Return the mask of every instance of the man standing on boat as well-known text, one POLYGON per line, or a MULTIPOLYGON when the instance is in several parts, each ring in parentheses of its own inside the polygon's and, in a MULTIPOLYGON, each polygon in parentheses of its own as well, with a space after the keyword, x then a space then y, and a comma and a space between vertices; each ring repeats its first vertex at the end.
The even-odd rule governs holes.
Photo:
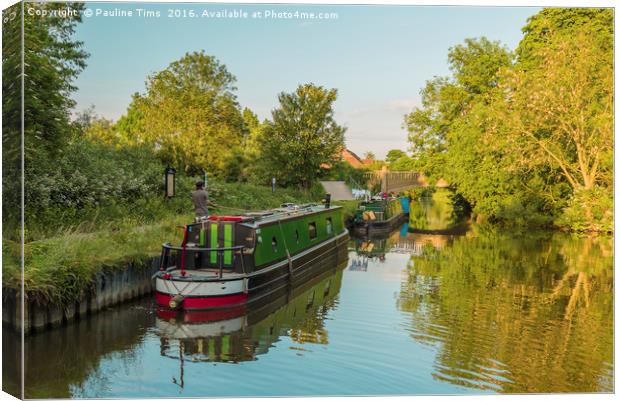
POLYGON ((199 180, 196 184, 196 190, 191 192, 191 197, 194 205, 196 217, 197 219, 204 218, 208 217, 209 214, 208 210, 208 206, 213 204, 209 202, 207 191, 204 188, 204 182, 199 180))

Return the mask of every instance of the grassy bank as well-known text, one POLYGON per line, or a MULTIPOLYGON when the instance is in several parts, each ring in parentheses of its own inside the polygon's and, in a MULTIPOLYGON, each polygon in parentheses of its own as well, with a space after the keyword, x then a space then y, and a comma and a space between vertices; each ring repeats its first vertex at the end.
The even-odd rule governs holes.
MULTIPOLYGON (((46 232, 44 227, 26 227, 38 234, 27 236, 28 240, 25 245, 25 263, 24 282, 28 296, 47 301, 63 304, 76 300, 92 281, 96 274, 105 269, 121 269, 132 263, 142 263, 159 254, 162 242, 180 242, 183 231, 177 227, 192 221, 193 213, 188 191, 179 191, 177 197, 169 202, 154 200, 149 204, 134 205, 135 212, 118 219, 105 220, 102 216, 110 216, 111 212, 102 207, 92 220, 46 232)), ((273 194, 270 188, 246 184, 231 184, 214 182, 210 186, 210 200, 223 207, 212 209, 212 214, 230 214, 242 210, 256 210, 276 207, 285 202, 305 203, 321 200, 321 191, 305 192, 289 189, 278 189, 273 194)), ((3 242, 3 287, 19 288, 21 280, 20 263, 20 243, 6 238, 3 242)))

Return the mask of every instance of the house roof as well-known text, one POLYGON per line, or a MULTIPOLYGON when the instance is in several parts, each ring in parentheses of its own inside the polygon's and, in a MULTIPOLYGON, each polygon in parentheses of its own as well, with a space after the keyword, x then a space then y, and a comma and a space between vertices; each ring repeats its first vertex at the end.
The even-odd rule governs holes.
POLYGON ((362 159, 355 153, 349 149, 347 148, 346 147, 343 151, 343 153, 347 153, 351 155, 354 158, 361 163, 363 163, 362 159))

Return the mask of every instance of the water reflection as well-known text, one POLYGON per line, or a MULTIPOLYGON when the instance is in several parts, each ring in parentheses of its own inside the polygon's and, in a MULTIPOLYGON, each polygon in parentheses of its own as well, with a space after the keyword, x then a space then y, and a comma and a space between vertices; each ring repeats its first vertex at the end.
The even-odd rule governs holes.
POLYGON ((445 232, 447 233, 438 234, 422 232, 408 232, 409 225, 404 223, 402 227, 388 235, 375 237, 356 238, 351 241, 349 249, 355 252, 355 256, 351 258, 351 262, 349 270, 358 270, 367 271, 369 261, 377 261, 383 264, 386 260, 386 254, 390 253, 422 255, 425 249, 429 247, 440 250, 449 245, 460 234, 445 232))
POLYGON ((564 234, 532 233, 518 235, 489 231, 477 230, 467 235, 455 238, 449 247, 426 247, 423 253, 412 257, 407 279, 402 285, 397 305, 402 311, 410 313, 409 330, 413 340, 437 348, 433 378, 461 386, 510 393, 535 392, 584 392, 613 391, 612 377, 613 327, 613 239, 605 237, 581 238, 564 234))
POLYGON ((283 335, 291 337, 294 342, 301 344, 307 343, 328 344, 328 335, 323 323, 326 314, 333 306, 341 286, 344 264, 337 268, 337 272, 328 272, 323 274, 304 286, 296 288, 290 293, 269 304, 247 310, 242 309, 210 312, 194 312, 178 313, 159 310, 156 324, 157 332, 161 339, 160 354, 167 357, 194 362, 229 362, 234 363, 255 360, 257 356, 268 352, 270 347, 283 335))
MULTIPOLYGON (((122 359, 125 365, 138 365, 145 344, 155 337, 159 343, 159 355, 178 361, 178 372, 172 375, 172 382, 181 388, 185 387, 184 364, 202 362, 237 363, 256 360, 258 355, 267 353, 282 336, 287 336, 300 346, 297 352, 304 352, 303 343, 328 344, 328 335, 323 319, 336 302, 346 262, 322 274, 310 282, 296 288, 268 304, 258 305, 248 310, 243 309, 218 312, 179 314, 157 310, 149 298, 118 308, 113 308, 73 324, 26 337, 26 377, 25 382, 26 398, 51 398, 92 397, 92 394, 106 394, 114 386, 101 366, 106 359, 122 359)), ((16 369, 20 364, 4 364, 3 371, 11 383, 4 383, 12 388, 18 386, 16 369)), ((17 348, 18 334, 8 330, 3 330, 4 349, 17 348)), ((131 370, 130 376, 139 373, 131 370)))
MULTIPOLYGON (((27 336, 25 340, 24 358, 25 366, 25 398, 70 398, 73 394, 73 388, 81 388, 90 376, 100 374, 98 367, 102 360, 110 355, 121 353, 128 359, 135 358, 139 351, 136 346, 143 340, 154 320, 154 315, 148 303, 144 301, 139 303, 128 304, 126 308, 113 308, 87 318, 73 324, 44 332, 27 336)), ((19 347, 20 335, 8 329, 3 329, 3 350, 13 349, 12 361, 20 361, 19 347)), ((3 378, 10 379, 2 385, 11 388, 19 385, 19 377, 17 372, 19 362, 3 365, 3 378)), ((103 387, 107 386, 105 377, 100 377, 99 382, 103 387)), ((6 352, 2 360, 7 360, 6 352)))
POLYGON ((409 229, 414 232, 432 232, 444 234, 462 234, 466 231, 468 227, 466 214, 462 208, 455 205, 452 198, 453 194, 450 189, 442 188, 438 188, 431 194, 423 196, 418 199, 411 202, 409 219, 410 221, 409 229))
MULTIPOLYGON (((26 398, 169 397, 451 394, 494 392, 590 392, 613 391, 613 300, 612 239, 604 237, 581 238, 559 233, 506 233, 475 226, 464 235, 398 230, 383 238, 357 239, 349 243, 349 269, 335 266, 314 281, 283 295, 269 304, 223 312, 172 314, 156 310, 149 299, 102 312, 74 324, 26 337, 26 398)), ((18 356, 4 357, 3 370, 4 387, 15 385, 18 356)), ((3 349, 17 349, 18 335, 4 331, 3 349)))

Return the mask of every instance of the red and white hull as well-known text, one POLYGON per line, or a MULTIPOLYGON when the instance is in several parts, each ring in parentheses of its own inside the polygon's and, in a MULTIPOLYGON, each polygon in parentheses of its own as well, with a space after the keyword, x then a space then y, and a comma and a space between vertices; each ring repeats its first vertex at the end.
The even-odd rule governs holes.
POLYGON ((192 281, 187 279, 193 276, 193 271, 187 271, 187 278, 171 276, 167 278, 161 277, 156 277, 155 281, 156 289, 155 298, 158 305, 165 307, 170 307, 173 298, 181 302, 180 308, 186 310, 199 310, 223 308, 228 308, 245 304, 248 298, 247 289, 247 279, 240 278, 236 280, 216 281, 192 281))

